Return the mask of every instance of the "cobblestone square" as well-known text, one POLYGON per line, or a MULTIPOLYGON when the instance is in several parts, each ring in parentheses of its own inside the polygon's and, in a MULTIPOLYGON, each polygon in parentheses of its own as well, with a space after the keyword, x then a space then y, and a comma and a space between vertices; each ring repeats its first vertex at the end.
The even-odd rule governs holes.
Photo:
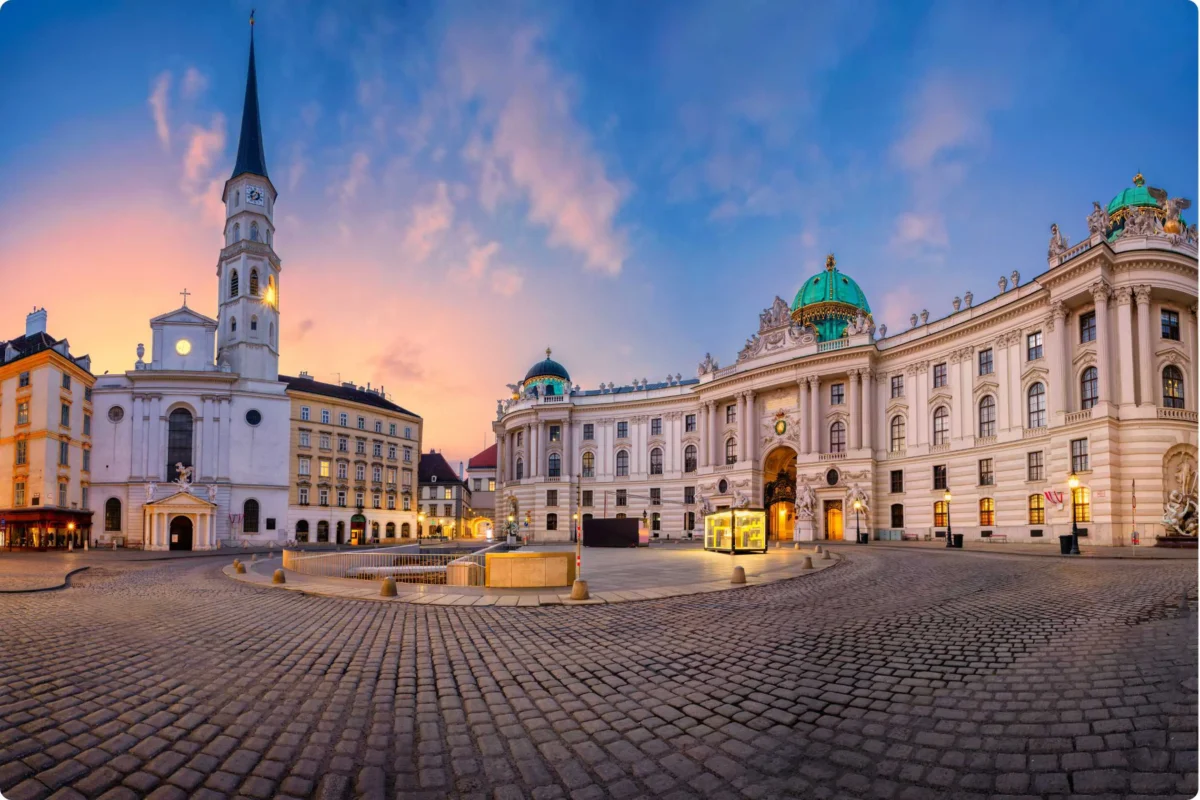
POLYGON ((0 789, 6 798, 81 797, 675 798, 1192 797, 1196 792, 1196 561, 1085 560, 863 548, 847 549, 845 561, 812 576, 718 593, 588 607, 448 607, 316 597, 241 584, 220 573, 228 558, 206 557, 147 562, 108 560, 72 577, 69 589, 0 597, 0 789), (1193 590, 1191 614, 1180 613, 1180 597, 1193 590))

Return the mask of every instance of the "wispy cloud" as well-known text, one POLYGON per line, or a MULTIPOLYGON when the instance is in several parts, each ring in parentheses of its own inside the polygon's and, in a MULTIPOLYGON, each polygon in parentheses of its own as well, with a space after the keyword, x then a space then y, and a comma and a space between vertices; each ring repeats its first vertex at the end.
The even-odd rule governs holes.
POLYGON ((195 67, 189 67, 186 71, 182 80, 181 93, 184 99, 191 100, 200 96, 208 88, 208 78, 195 67))
POLYGON ((449 195, 447 184, 439 181, 435 189, 435 196, 430 202, 418 205, 413 208, 411 224, 406 228, 402 241, 402 253, 415 264, 423 263, 437 245, 445 231, 451 227, 454 215, 454 207, 449 195))
POLYGON ((477 279, 483 277, 493 256, 500 250, 500 243, 492 241, 484 245, 471 247, 468 253, 467 266, 467 271, 470 276, 477 279))
POLYGON ((520 292, 523 286, 524 280, 523 276, 514 269, 505 267, 493 270, 491 276, 490 283, 493 291, 504 297, 510 297, 520 292))
POLYGON ((147 100, 155 124, 156 134, 163 147, 169 149, 170 143, 170 129, 168 115, 168 98, 172 77, 170 71, 163 71, 155 80, 147 100))
POLYGON ((212 117, 208 127, 193 125, 186 127, 186 144, 182 166, 182 189, 193 205, 201 209, 205 221, 212 224, 219 230, 224 224, 224 208, 221 198, 222 181, 215 175, 214 168, 217 159, 223 156, 226 140, 225 117, 217 112, 212 117))
POLYGON ((348 202, 354 199, 367 178, 367 169, 371 160, 365 151, 359 150, 353 154, 345 176, 336 189, 342 202, 348 202))
POLYGON ((932 212, 924 213, 904 212, 897 218, 891 242, 893 248, 903 248, 923 245, 938 248, 948 247, 949 241, 944 218, 940 213, 932 212))

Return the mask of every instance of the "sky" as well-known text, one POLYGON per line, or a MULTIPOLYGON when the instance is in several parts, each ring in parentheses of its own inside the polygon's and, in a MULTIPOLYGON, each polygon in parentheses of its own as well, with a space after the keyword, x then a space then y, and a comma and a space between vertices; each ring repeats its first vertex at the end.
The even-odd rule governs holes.
POLYGON ((706 352, 729 364, 777 295, 789 301, 830 251, 866 292, 877 322, 902 332, 912 312, 948 315, 953 297, 972 290, 978 302, 998 293, 997 278, 1018 269, 1026 280, 1044 271, 1050 223, 1058 222, 1073 243, 1083 237, 1092 200, 1106 203, 1139 172, 1174 195, 1197 199, 1197 10, 1190 2, 791 2, 672 0, 653 2, 410 2, 271 0, 177 3, 8 0, 0 12, 0 339, 19 335, 33 305, 49 310, 49 332, 92 356, 93 372, 131 370, 151 317, 179 307, 186 287, 191 308, 216 316, 216 259, 222 243, 221 188, 232 170, 244 91, 251 7, 256 9, 255 46, 267 166, 278 192, 275 247, 280 256, 281 372, 374 385, 425 420, 424 441, 456 464, 491 443, 496 402, 550 346, 578 385, 693 375, 706 352))

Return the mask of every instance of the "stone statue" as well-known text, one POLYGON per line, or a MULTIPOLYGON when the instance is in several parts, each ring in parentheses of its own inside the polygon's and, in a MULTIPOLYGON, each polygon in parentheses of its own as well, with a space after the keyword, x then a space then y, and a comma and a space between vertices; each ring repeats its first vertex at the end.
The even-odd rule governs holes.
POLYGON ((1018 287, 1020 278, 1020 274, 1018 270, 1014 270, 1011 274, 1011 284, 1014 289, 1018 287))
POLYGON ((887 324, 880 324, 878 328, 879 334, 879 338, 886 338, 887 332, 887 324))
POLYGON ((921 320, 921 324, 924 325, 928 322, 929 313, 927 309, 923 309, 920 315, 921 320))
POLYGON ((218 491, 218 487, 214 484, 210 484, 207 488, 208 498, 211 503, 216 503, 218 491))
POLYGON ((817 496, 811 485, 805 482, 799 484, 797 492, 796 505, 796 511, 797 519, 812 520, 817 506, 817 496))
POLYGON ((735 504, 737 508, 746 508, 750 506, 750 498, 746 493, 739 491, 735 495, 735 504))
POLYGON ((503 404, 502 400, 497 400, 496 415, 497 420, 502 419, 504 411, 503 404))
POLYGON ((712 358, 711 353, 706 353, 705 359, 699 364, 698 372, 698 376, 702 376, 714 372, 718 367, 717 362, 712 358))
POLYGON ((1061 232, 1057 224, 1051 224, 1051 235, 1048 250, 1048 258, 1052 258, 1057 256, 1066 251, 1069 247, 1068 240, 1061 232))
POLYGON ((145 485, 146 498, 146 502, 152 501, 154 498, 155 490, 156 492, 157 482, 151 481, 145 485))
POLYGON ((702 517, 712 514, 713 508, 708 497, 701 496, 700 501, 700 513, 702 517))
POLYGON ((860 502, 860 511, 865 514, 869 511, 869 505, 867 496, 856 482, 849 489, 846 496, 846 505, 847 511, 853 511, 855 501, 860 502))
POLYGON ((177 474, 177 480, 174 482, 185 489, 191 485, 194 467, 190 466, 185 466, 180 462, 176 462, 175 466, 175 470, 177 474))
POLYGON ((952 304, 955 312, 957 312, 960 310, 962 303, 962 299, 957 296, 953 298, 952 304))
POLYGON ((1156 214, 1152 211, 1144 208, 1138 208, 1132 210, 1126 218, 1124 234, 1135 236, 1151 236, 1157 234, 1160 229, 1160 224, 1156 214))
POLYGON ((1185 234, 1185 240, 1190 243, 1197 244, 1198 238, 1197 225, 1194 223, 1187 227, 1185 234))
POLYGON ((917 327, 918 318, 917 313, 910 314, 910 327, 917 327))
POLYGON ((998 286, 1001 293, 1007 291, 1008 284, 1008 280, 1005 276, 1001 276, 998 282, 998 286))
POLYGON ((774 301, 771 307, 764 310, 760 315, 760 333, 779 327, 790 324, 791 319, 790 312, 790 307, 786 301, 777 296, 774 301))
POLYGON ((1162 522, 1170 535, 1197 536, 1197 473, 1194 465, 1190 459, 1185 459, 1175 474, 1177 487, 1169 493, 1162 522))
POLYGON ((1166 212, 1163 227, 1167 233, 1177 234, 1183 232, 1183 228, 1180 218, 1182 211, 1191 207, 1190 200, 1183 198, 1169 198, 1165 190, 1152 187, 1147 191, 1166 212))
POLYGON ((963 296, 965 304, 967 308, 971 308, 973 301, 973 293, 968 290, 963 296))
POLYGON ((1107 237, 1109 225, 1109 218, 1107 213, 1098 201, 1093 201, 1093 211, 1088 215, 1087 220, 1088 229, 1090 235, 1094 235, 1098 234, 1107 237))

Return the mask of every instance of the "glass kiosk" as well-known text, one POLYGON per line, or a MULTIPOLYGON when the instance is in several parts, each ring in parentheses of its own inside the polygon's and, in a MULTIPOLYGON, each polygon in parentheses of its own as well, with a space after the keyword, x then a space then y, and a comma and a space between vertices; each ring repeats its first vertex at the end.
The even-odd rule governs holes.
POLYGON ((767 552, 766 528, 766 509, 751 509, 743 508, 721 510, 711 513, 705 517, 705 550, 730 553, 758 552, 763 553, 767 552))

